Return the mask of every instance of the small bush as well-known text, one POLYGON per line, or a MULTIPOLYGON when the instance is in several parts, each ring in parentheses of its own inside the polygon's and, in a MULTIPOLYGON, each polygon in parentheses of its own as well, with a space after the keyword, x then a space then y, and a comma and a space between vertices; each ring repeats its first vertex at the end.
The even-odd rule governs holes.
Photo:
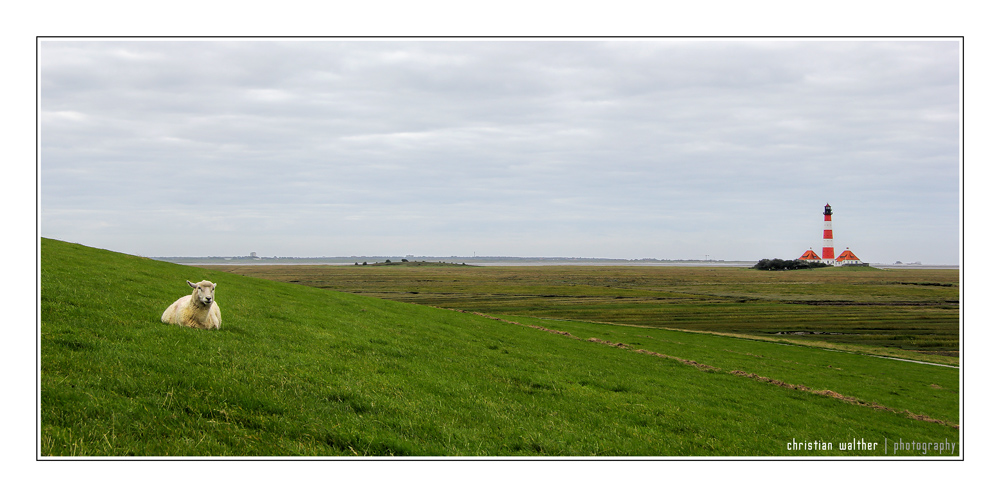
POLYGON ((766 259, 762 259, 752 268, 759 270, 785 270, 808 269, 814 268, 827 267, 828 265, 824 263, 799 260, 766 259))

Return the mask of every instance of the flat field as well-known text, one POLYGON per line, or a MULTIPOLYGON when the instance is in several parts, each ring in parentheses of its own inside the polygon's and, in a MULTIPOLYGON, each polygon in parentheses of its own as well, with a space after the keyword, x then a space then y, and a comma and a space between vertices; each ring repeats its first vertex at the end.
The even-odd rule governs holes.
POLYGON ((487 313, 735 334, 788 341, 807 341, 852 349, 878 350, 887 355, 957 364, 959 351, 959 270, 939 269, 828 268, 790 271, 761 271, 743 268, 583 266, 484 267, 453 265, 431 267, 407 264, 361 266, 204 266, 222 271, 405 302, 487 313))

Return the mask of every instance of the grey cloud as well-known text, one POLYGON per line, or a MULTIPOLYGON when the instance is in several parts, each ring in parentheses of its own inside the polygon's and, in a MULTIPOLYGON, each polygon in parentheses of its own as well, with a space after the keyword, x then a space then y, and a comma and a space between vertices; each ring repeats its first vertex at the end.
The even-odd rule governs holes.
MULTIPOLYGON (((594 40, 331 40, 45 40, 40 44, 42 232, 78 240, 128 239, 126 233, 157 213, 213 210, 199 225, 220 238, 216 254, 235 245, 264 244, 277 235, 297 241, 281 248, 291 255, 343 252, 385 252, 379 241, 409 242, 445 254, 476 246, 530 255, 536 248, 583 256, 689 257, 688 250, 732 258, 774 257, 779 254, 742 252, 729 238, 755 236, 732 211, 767 219, 786 215, 802 221, 755 235, 775 240, 804 239, 788 251, 801 253, 813 238, 815 205, 838 200, 862 207, 868 225, 880 223, 882 213, 907 209, 948 230, 941 238, 957 237, 958 119, 958 42, 952 41, 598 39, 594 40), (614 233, 622 245, 617 253, 599 233, 614 233), (559 233, 564 240, 543 240, 547 233, 559 233), (692 248, 700 243, 726 248, 722 249, 692 248), (637 247, 658 253, 631 253, 637 247)), ((149 233, 133 243, 147 253, 158 253, 174 232, 149 233)), ((944 246, 933 250, 941 260, 955 262, 956 251, 944 246)), ((886 244, 884 257, 892 258, 894 244, 870 238, 868 245, 886 244)))

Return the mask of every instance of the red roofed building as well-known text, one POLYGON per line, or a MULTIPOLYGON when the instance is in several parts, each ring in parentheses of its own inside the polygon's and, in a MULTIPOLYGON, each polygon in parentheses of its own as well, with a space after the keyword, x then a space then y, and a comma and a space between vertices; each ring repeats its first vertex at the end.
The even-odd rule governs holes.
POLYGON ((808 249, 803 255, 798 258, 798 260, 813 261, 819 262, 823 260, 811 249, 808 249))
POLYGON ((837 258, 834 265, 852 265, 854 264, 859 265, 863 264, 861 260, 848 248, 839 256, 837 258))

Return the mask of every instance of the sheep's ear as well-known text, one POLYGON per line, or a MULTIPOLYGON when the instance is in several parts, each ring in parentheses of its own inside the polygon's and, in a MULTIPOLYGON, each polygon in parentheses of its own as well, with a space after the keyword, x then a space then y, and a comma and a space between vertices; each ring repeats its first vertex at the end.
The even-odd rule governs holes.
POLYGON ((196 289, 197 285, 193 283, 188 280, 186 280, 189 286, 196 289))
POLYGON ((212 285, 213 291, 216 288, 217 284, 218 283, 213 283, 212 285))

